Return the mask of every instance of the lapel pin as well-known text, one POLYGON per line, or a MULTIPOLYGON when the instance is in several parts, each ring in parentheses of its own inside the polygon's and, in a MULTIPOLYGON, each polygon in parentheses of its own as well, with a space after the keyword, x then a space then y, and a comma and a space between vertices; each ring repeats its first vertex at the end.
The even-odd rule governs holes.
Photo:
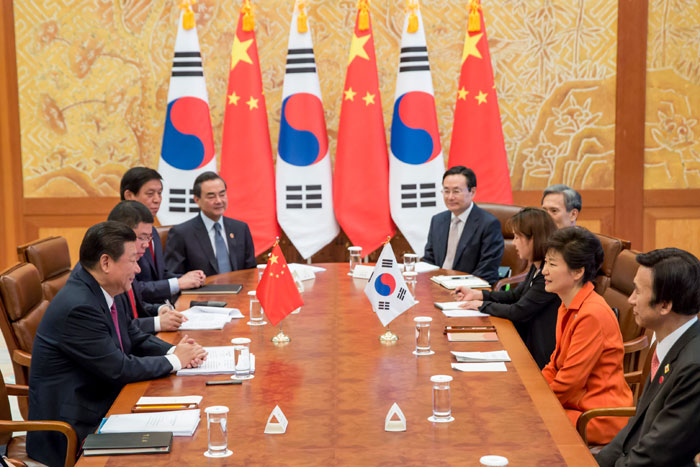
POLYGON ((664 380, 664 378, 662 374, 659 378, 659 384, 662 384, 664 380))
POLYGON ((670 369, 670 368, 669 364, 666 364, 664 368, 664 372, 665 374, 669 373, 670 369))
POLYGON ((234 235, 235 234, 231 233, 229 235, 231 239, 234 239, 234 235))

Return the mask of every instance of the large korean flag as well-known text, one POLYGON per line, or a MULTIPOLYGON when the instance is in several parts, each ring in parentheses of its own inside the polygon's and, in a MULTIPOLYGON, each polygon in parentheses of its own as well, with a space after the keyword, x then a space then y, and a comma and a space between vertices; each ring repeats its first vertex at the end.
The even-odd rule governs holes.
POLYGON ((441 191, 441 181, 445 168, 438 128, 433 88, 423 24, 420 10, 416 8, 418 27, 417 32, 408 32, 409 14, 405 17, 402 37, 391 132, 390 179, 390 203, 392 218, 409 243, 415 253, 422 257, 427 239, 430 222, 433 215, 445 209, 441 191))
POLYGON ((183 13, 181 13, 178 25, 171 76, 168 93, 168 101, 161 153, 158 169, 163 178, 163 201, 157 218, 162 225, 171 225, 186 221, 199 211, 192 198, 192 188, 195 178, 201 173, 207 171, 216 171, 216 161, 209 106, 196 25, 190 29, 183 28, 183 13))
POLYGON ((299 6, 297 2, 291 22, 283 90, 278 151, 276 166, 276 189, 278 222, 302 256, 308 258, 333 240, 340 231, 333 212, 331 163, 320 86, 314 56, 310 25, 306 32, 298 32, 299 6))

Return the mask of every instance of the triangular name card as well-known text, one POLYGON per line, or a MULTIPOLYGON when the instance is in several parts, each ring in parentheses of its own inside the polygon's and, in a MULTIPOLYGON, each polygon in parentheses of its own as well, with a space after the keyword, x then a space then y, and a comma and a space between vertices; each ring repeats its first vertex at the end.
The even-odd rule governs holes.
POLYGON ((401 431, 407 431, 406 419, 403 413, 396 402, 391 407, 385 419, 385 431, 392 431, 396 432, 401 431))
POLYGON ((279 407, 280 406, 276 406, 271 413, 268 419, 266 427, 264 433, 269 434, 281 434, 285 433, 288 423, 287 419, 279 407), (274 418, 276 421, 272 422, 274 418))

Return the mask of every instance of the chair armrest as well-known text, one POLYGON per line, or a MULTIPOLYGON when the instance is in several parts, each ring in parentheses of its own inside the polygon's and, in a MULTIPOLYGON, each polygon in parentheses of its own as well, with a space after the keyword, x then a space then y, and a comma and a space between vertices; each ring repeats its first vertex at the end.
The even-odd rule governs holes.
POLYGON ((15 349, 12 354, 12 360, 20 365, 25 367, 30 368, 31 360, 31 354, 23 350, 15 349))
POLYGON ((6 387, 8 396, 21 396, 28 397, 28 385, 6 384, 6 387))
POLYGON ((500 279, 493 288, 494 292, 500 290, 508 284, 513 285, 518 284, 524 281, 527 275, 527 272, 525 272, 509 278, 500 279))
POLYGON ((601 408, 591 409, 581 414, 577 422, 576 428, 585 444, 588 445, 587 436, 587 424, 594 418, 605 416, 626 417, 633 417, 636 413, 636 407, 615 407, 613 408, 601 408))
POLYGON ((624 352, 626 354, 637 352, 644 349, 648 348, 649 344, 648 336, 643 335, 629 341, 623 342, 624 352))
POLYGON ((630 372, 624 374, 625 381, 626 381, 628 385, 637 384, 641 383, 642 381, 642 373, 644 373, 640 370, 630 372))
POLYGON ((0 433, 7 433, 23 431, 57 431, 62 433, 67 439, 67 447, 65 463, 65 467, 70 467, 74 465, 77 451, 77 436, 72 426, 67 423, 59 421, 12 421, 0 420, 0 433))

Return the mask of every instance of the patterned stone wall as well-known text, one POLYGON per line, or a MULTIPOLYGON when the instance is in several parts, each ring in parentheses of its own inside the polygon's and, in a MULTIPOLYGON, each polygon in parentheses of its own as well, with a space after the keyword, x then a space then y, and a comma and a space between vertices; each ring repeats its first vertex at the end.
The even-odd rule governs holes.
MULTIPOLYGON (((128 167, 139 164, 157 166, 161 141, 171 60, 179 11, 177 0, 67 0, 57 1, 24 0, 14 1, 25 197, 81 197, 117 195, 120 176, 128 167)), ((617 2, 609 0, 482 0, 484 9, 514 190, 536 190, 559 181, 583 189, 613 189, 617 2)), ((442 146, 448 154, 460 59, 467 20, 467 1, 423 0, 422 8, 433 74, 442 146)), ((355 0, 308 0, 308 6, 324 100, 330 143, 333 156, 346 63, 355 16, 355 0)), ((220 149, 229 55, 240 3, 227 0, 200 0, 195 8, 210 102, 216 149, 220 149)), ((272 146, 276 148, 286 47, 293 0, 256 0, 256 31, 268 109, 272 146)), ((386 128, 390 128, 404 1, 374 0, 371 6, 386 128)), ((693 48, 665 58, 697 86, 697 31, 693 48), (695 53, 695 69, 682 60, 682 55, 695 53)), ((653 1, 657 4, 691 4, 696 16, 685 18, 683 24, 698 24, 696 0, 653 1)), ((684 112, 700 111, 686 99, 684 112)))

